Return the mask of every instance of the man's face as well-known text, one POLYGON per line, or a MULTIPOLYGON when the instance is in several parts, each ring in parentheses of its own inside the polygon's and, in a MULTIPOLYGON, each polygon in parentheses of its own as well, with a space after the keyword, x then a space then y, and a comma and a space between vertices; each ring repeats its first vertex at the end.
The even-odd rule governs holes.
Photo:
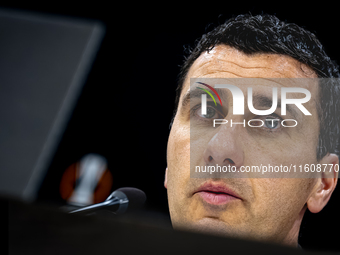
MULTIPOLYGON (((261 54, 248 56, 233 48, 226 46, 218 45, 209 53, 202 54, 194 63, 188 73, 182 89, 177 112, 172 127, 168 142, 167 159, 168 166, 165 184, 167 188, 170 213, 174 228, 185 228, 194 230, 224 234, 231 236, 278 242, 290 242, 289 238, 295 238, 298 233, 300 222, 307 207, 306 203, 315 190, 318 179, 288 178, 223 178, 219 179, 197 178, 190 178, 190 107, 182 107, 183 96, 190 90, 190 78, 317 78, 312 70, 290 57, 273 54, 261 54), (230 200, 201 192, 197 192, 203 184, 217 187, 228 188, 237 194, 239 198, 230 200)), ((225 125, 217 128, 212 135, 207 134, 195 143, 194 154, 191 158, 193 165, 206 165, 209 160, 219 160, 225 163, 224 159, 237 167, 250 165, 259 165, 264 162, 274 165, 300 165, 318 163, 316 157, 316 148, 318 143, 319 127, 316 107, 318 95, 317 86, 309 86, 304 87, 309 90, 313 96, 311 101, 303 105, 313 114, 309 118, 303 119, 303 124, 298 128, 292 129, 274 138, 272 134, 268 135, 262 135, 252 132, 240 125, 232 127, 225 125)), ((243 121, 244 115, 238 119, 233 116, 233 121, 243 121)), ((257 87, 257 91, 261 93, 261 87, 257 87)), ((281 85, 276 83, 279 90, 281 85)), ((246 97, 246 91, 242 89, 246 97)))

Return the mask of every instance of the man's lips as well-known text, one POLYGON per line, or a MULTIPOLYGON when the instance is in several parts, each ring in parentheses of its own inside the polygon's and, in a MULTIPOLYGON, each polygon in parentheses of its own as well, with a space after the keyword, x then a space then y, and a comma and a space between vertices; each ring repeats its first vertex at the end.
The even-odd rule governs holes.
POLYGON ((223 205, 229 202, 237 199, 242 200, 240 196, 235 192, 233 191, 224 184, 222 183, 218 183, 206 182, 197 189, 194 193, 195 194, 197 193, 200 197, 208 203, 210 204, 217 205, 223 205))

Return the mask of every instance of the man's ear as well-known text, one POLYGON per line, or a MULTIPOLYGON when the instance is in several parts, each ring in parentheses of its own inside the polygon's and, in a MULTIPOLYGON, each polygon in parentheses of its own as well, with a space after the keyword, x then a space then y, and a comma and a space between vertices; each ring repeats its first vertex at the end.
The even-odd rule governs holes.
POLYGON ((164 187, 167 188, 167 176, 168 168, 166 168, 165 175, 164 183, 164 187))
POLYGON ((322 170, 321 175, 315 185, 311 195, 307 201, 307 206, 310 212, 314 213, 318 213, 325 207, 329 200, 337 184, 338 177, 339 163, 339 159, 337 155, 333 154, 328 154, 318 163, 322 165, 322 170), (324 172, 323 164, 327 164, 324 172), (333 166, 328 165, 328 164, 332 164, 333 166))

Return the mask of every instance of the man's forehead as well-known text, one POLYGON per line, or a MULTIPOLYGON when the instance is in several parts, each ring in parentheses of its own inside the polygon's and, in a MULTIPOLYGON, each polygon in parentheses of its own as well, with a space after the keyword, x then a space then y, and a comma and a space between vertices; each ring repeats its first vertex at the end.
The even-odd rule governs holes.
POLYGON ((189 70, 183 87, 182 94, 189 90, 190 84, 190 78, 317 78, 317 76, 312 69, 291 57, 277 54, 262 54, 247 55, 237 49, 224 45, 217 45, 212 51, 203 53, 198 57, 189 70))

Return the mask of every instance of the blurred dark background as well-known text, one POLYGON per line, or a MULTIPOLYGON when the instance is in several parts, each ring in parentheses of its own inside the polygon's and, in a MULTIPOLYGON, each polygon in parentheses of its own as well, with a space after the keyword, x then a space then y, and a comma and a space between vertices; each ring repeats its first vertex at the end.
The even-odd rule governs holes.
MULTIPOLYGON (((166 191, 163 185, 166 162, 166 150, 170 123, 174 107, 176 82, 180 64, 183 60, 183 51, 185 46, 194 45, 194 41, 204 33, 232 16, 249 12, 254 15, 263 13, 274 14, 282 20, 295 23, 315 33, 332 59, 336 60, 340 59, 340 53, 338 49, 338 14, 329 7, 316 7, 276 5, 272 7, 240 4, 239 6, 215 6, 219 12, 212 12, 206 2, 202 2, 200 8, 183 10, 181 6, 173 6, 165 2, 149 5, 144 2, 137 4, 129 2, 125 4, 91 2, 87 4, 74 5, 48 1, 37 4, 28 1, 23 3, 13 2, 1 2, 0 7, 12 8, 81 18, 101 20, 106 26, 106 34, 93 66, 68 126, 39 193, 39 201, 60 205, 66 204, 59 194, 59 184, 65 169, 88 153, 97 153, 104 156, 108 161, 108 167, 113 176, 113 190, 126 186, 141 188, 147 194, 147 208, 169 219, 166 191)), ((337 239, 340 225, 337 220, 339 205, 339 189, 337 189, 327 207, 318 214, 307 213, 303 223, 300 241, 302 246, 320 249, 338 249, 337 239)))

